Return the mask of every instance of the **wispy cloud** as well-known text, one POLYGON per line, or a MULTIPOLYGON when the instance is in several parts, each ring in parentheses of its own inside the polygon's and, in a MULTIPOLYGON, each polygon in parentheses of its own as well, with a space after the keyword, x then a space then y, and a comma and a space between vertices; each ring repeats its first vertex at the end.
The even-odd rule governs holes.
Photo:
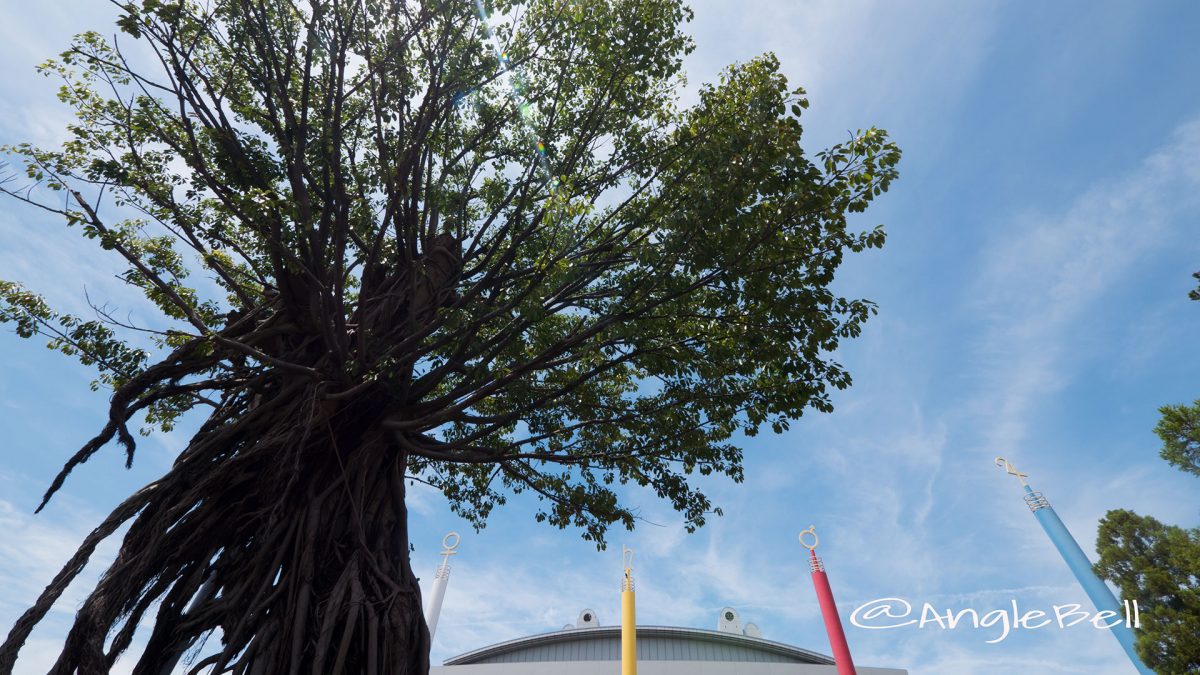
MULTIPOLYGON (((1193 519, 1198 503, 1182 477, 1150 460, 1098 458, 1076 435, 1085 428, 1109 429, 1104 420, 1059 411, 1090 373, 1116 364, 1128 371, 1161 366, 1159 351, 1182 342, 1156 327, 1130 327, 1120 289, 1134 284, 1172 248, 1198 250, 1193 227, 1200 209, 1200 121, 1182 125, 1164 146, 1124 172, 1083 167, 1069 178, 1028 167, 1040 180, 1086 186, 1057 203, 1024 206, 1014 194, 1010 211, 975 220, 906 211, 887 216, 894 243, 861 267, 852 259, 839 283, 866 290, 959 300, 934 308, 894 300, 839 357, 855 375, 856 387, 837 396, 837 413, 801 419, 787 435, 748 440, 746 485, 705 482, 727 515, 690 537, 676 515, 646 492, 630 494, 648 522, 633 534, 613 532, 604 554, 568 533, 533 525, 516 498, 481 535, 463 534, 434 647, 434 661, 504 639, 561 628, 589 606, 609 625, 619 618, 619 546, 636 548, 639 616, 647 623, 712 627, 719 607, 732 604, 770 638, 822 651, 826 640, 796 532, 816 524, 844 618, 856 604, 892 594, 952 607, 1003 605, 1010 597, 1032 606, 1076 601, 1082 596, 1021 502, 1015 486, 989 465, 992 456, 1004 453, 1037 478, 1085 549, 1104 510, 1120 505, 1171 519, 1193 519), (983 240, 955 239, 978 248, 929 253, 957 231, 975 235, 991 225, 983 240)), ((945 192, 949 174, 966 172, 985 187, 998 178, 984 160, 954 156, 973 130, 955 130, 961 103, 973 91, 998 41, 1000 5, 940 0, 921 4, 830 0, 788 2, 695 2, 697 50, 688 61, 692 91, 730 62, 774 50, 793 84, 807 87, 814 103, 804 122, 815 146, 838 141, 847 129, 874 124, 890 129, 906 150, 905 177, 882 207, 945 192)), ((861 664, 908 667, 912 675, 1127 672, 1114 640, 1100 630, 1052 631, 1021 635, 995 646, 971 631, 848 632, 861 664)), ((131 307, 113 261, 99 262, 73 232, 10 210, 0 213, 0 276, 21 278, 77 313, 81 287, 131 307)), ((32 600, 99 517, 32 517, 11 504, 25 501, 4 491, 0 529, 17 534, 0 541, 0 627, 32 600)), ((64 46, 71 31, 109 24, 79 13, 88 3, 39 6, 29 22, 0 25, 0 57, 30 65, 64 46)), ((54 142, 65 118, 47 81, 9 74, 0 106, 2 141, 54 142)), ((464 525, 449 515, 441 497, 417 485, 410 494, 417 568, 425 583, 431 582, 441 534, 464 525)), ((82 592, 75 589, 26 649, 29 672, 44 672, 82 592)), ((1049 90, 1068 89, 1058 71, 1042 74, 1049 90)), ((971 212, 966 197, 945 200, 961 214, 971 212)), ((1054 112, 1065 119, 1080 111, 1064 103, 1054 112)), ((86 404, 59 400, 63 416, 86 404)), ((1168 310, 1157 309, 1159 326, 1175 322, 1168 310)), ((1036 109, 1023 124, 1038 125, 1036 109)))
MULTIPOLYGON (((977 331, 967 364, 969 379, 960 403, 947 412, 958 448, 946 479, 987 498, 967 507, 978 524, 989 527, 992 552, 1012 572, 1040 570, 1042 580, 1070 582, 1066 569, 1021 506, 1014 487, 985 471, 990 456, 1005 455, 1029 472, 1034 463, 1039 487, 1060 486, 1050 497, 1086 550, 1094 535, 1096 522, 1108 508, 1142 505, 1156 511, 1167 505, 1160 489, 1166 470, 1148 468, 1117 474, 1084 459, 1089 452, 1076 441, 1064 441, 1070 447, 1048 447, 1042 438, 1061 433, 1042 411, 1091 368, 1104 367, 1111 347, 1090 338, 1113 319, 1101 307, 1157 259, 1160 251, 1185 242, 1188 222, 1200 211, 1200 120, 1180 126, 1166 144, 1127 174, 1102 181, 1085 190, 1059 213, 1017 213, 985 246, 976 280, 965 289, 965 313, 977 318, 977 331)), ((995 661, 942 639, 913 664, 913 672, 1013 673, 1021 659, 995 661)), ((1111 637, 1073 634, 1068 641, 1037 641, 1030 646, 1046 669, 1065 662, 1059 655, 1068 643, 1072 654, 1107 655, 1119 663, 1120 653, 1111 637)), ((1069 584, 1055 598, 1063 603, 1080 593, 1069 584)), ((1062 672, 1105 672, 1100 670, 1060 667, 1062 672)), ((1030 588, 1016 595, 1031 597, 1030 588)))
MULTIPOLYGON (((24 508, 5 499, 0 499, 0 552, 0 624, 6 633, 20 615, 31 606, 57 573, 76 551, 85 536, 99 521, 98 516, 70 500, 56 511, 56 516, 30 514, 24 508)), ((103 570, 114 559, 121 533, 119 532, 97 548, 89 564, 52 607, 45 620, 35 628, 21 654, 16 673, 46 672, 52 666, 62 647, 62 640, 76 611, 82 604, 103 570)), ((5 484, 7 494, 13 494, 13 476, 0 476, 0 484, 5 484)))
POLYGON ((1037 403, 1062 388, 1072 374, 1095 357, 1097 345, 1088 337, 1091 331, 1105 330, 1109 317, 1094 310, 1103 297, 1153 261, 1153 251, 1180 243, 1187 215, 1196 213, 1200 183, 1200 120, 1181 126, 1164 148, 1150 156, 1132 174, 1097 185, 1078 196, 1064 214, 1020 214, 988 244, 980 276, 969 290, 968 308, 985 321, 985 331, 972 361, 978 364, 981 383, 992 394, 977 398, 975 414, 989 420, 985 439, 998 453, 1012 452, 1025 441, 1029 415, 1037 403))
MULTIPOLYGON (((989 50, 998 3, 964 3, 945 0, 917 3, 898 3, 875 0, 806 0, 798 2, 699 0, 691 3, 697 17, 691 28, 699 47, 687 62, 690 84, 713 80, 720 70, 733 61, 745 61, 767 50, 777 54, 792 85, 805 87, 814 103, 806 115, 806 128, 812 141, 821 146, 842 141, 849 130, 871 126, 884 126, 902 139, 906 148, 933 157, 948 138, 924 122, 932 117, 947 117, 959 102, 989 50)), ((905 162, 911 171, 912 156, 905 162)))

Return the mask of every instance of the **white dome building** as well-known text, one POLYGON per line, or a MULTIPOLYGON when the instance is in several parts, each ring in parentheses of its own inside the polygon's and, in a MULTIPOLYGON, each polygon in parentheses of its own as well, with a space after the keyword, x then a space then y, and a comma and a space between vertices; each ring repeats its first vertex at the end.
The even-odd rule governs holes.
MULTIPOLYGON (((833 657, 764 638, 757 625, 743 622, 737 610, 727 606, 718 613, 716 630, 636 624, 632 572, 632 550, 623 547, 624 581, 622 588, 622 622, 630 629, 628 642, 623 642, 622 625, 602 626, 594 609, 582 609, 575 625, 568 624, 561 630, 524 637, 482 647, 446 660, 442 666, 430 668, 431 675, 612 675, 633 672, 622 668, 623 650, 636 657, 636 670, 642 675, 837 675, 838 669, 833 657)), ((451 531, 443 540, 443 560, 436 575, 425 614, 431 637, 436 630, 450 572, 449 557, 456 554, 460 535, 451 531)), ((907 670, 855 666, 856 675, 907 675, 907 670)))
MULTIPOLYGON (((639 675, 836 675, 837 670, 831 657, 801 648, 763 638, 755 624, 746 624, 744 630, 736 609, 724 608, 718 616, 718 630, 657 626, 636 626, 637 668, 639 675)), ((600 626, 594 611, 583 610, 577 627, 569 625, 561 630, 511 640, 484 647, 447 659, 443 666, 430 669, 432 675, 613 675, 621 672, 621 626, 600 626)), ((857 675, 907 675, 906 669, 858 667, 857 675)))

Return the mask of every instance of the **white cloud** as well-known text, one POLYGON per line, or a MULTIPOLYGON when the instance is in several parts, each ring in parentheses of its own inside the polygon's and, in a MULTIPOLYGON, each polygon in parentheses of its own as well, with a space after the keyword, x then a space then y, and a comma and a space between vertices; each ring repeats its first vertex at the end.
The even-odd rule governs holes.
MULTIPOLYGON (((20 506, 0 498, 0 530, 6 534, 0 538, 0 588, 5 589, 0 599, 0 624, 6 633, 20 615, 30 607, 68 560, 72 557, 87 534, 100 522, 101 518, 65 498, 53 517, 47 514, 32 515, 20 506)), ((115 557, 123 529, 98 546, 86 568, 66 590, 31 634, 18 660, 16 673, 46 672, 56 659, 75 612, 81 606, 103 570, 115 557)), ((11 487, 13 476, 0 476, 0 481, 11 487)))
POLYGON ((1137 170, 1121 179, 1098 185, 1079 196, 1063 215, 1051 216, 1028 214, 994 237, 982 262, 982 272, 970 291, 969 310, 986 318, 986 332, 975 353, 984 394, 977 398, 972 412, 985 423, 985 445, 996 454, 1014 453, 1026 439, 1030 416, 1038 402, 1061 388, 1088 359, 1094 346, 1089 332, 1110 330, 1092 311, 1105 295, 1153 259, 1154 252, 1183 241, 1180 221, 1197 208, 1200 183, 1200 120, 1180 126, 1168 145, 1145 160, 1137 170))
POLYGON ((900 3, 875 0, 804 0, 795 2, 702 0, 691 3, 697 16, 690 29, 699 46, 686 63, 693 90, 700 82, 714 81, 716 73, 733 61, 744 61, 768 50, 777 53, 792 86, 804 86, 814 104, 805 117, 811 138, 821 145, 844 141, 846 132, 860 127, 881 126, 901 136, 904 147, 919 147, 924 154, 933 156, 948 136, 934 131, 925 121, 949 113, 957 104, 988 51, 998 3, 964 3, 945 0, 917 3, 900 3), (918 146, 915 135, 922 134, 918 146))
MULTIPOLYGON (((1046 420, 1041 408, 1057 400, 1088 368, 1103 368, 1110 350, 1111 316, 1100 307, 1172 246, 1187 245, 1187 224, 1200 206, 1200 120, 1180 126, 1167 144, 1126 175, 1095 184, 1057 214, 1019 214, 985 246, 977 279, 966 290, 965 311, 978 318, 979 334, 971 353, 968 393, 948 418, 959 446, 947 476, 961 492, 974 492, 985 499, 966 505, 978 526, 989 528, 991 553, 1013 574, 1026 578, 1035 569, 1043 581, 1070 583, 1066 567, 1019 503, 1016 485, 987 466, 993 455, 1004 455, 1032 476, 1035 486, 1044 489, 1085 550, 1091 550, 1097 521, 1109 508, 1135 508, 1162 515, 1194 510, 1195 504, 1183 504, 1164 486, 1178 479, 1165 467, 1145 467, 1114 473, 1115 466, 1084 459, 1093 453, 1069 439, 1064 447, 1047 447, 1044 438, 1073 426, 1068 420, 1046 420)), ((1102 662, 1123 663, 1123 656, 1111 637, 1071 634, 1033 643, 1022 659, 1034 656, 1045 672, 1104 672, 1102 662)), ((945 672, 1002 673, 1021 669, 1022 660, 982 658, 979 652, 951 641, 934 640, 925 655, 910 661, 914 673, 945 672)), ((1081 594, 1070 584, 1057 594, 1059 603, 1081 594)))

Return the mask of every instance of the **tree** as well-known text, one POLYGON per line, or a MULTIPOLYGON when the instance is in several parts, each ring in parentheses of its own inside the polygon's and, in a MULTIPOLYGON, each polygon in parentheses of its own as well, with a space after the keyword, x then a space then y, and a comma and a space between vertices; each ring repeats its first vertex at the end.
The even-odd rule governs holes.
MULTIPOLYGON (((1145 664, 1157 672, 1172 673, 1200 673, 1200 562, 1200 528, 1188 529, 1164 524, 1154 518, 1125 510, 1112 510, 1102 519, 1097 538, 1097 549, 1101 557, 1095 568, 1098 574, 1116 584, 1125 598, 1136 598, 1143 611, 1143 627, 1138 636, 1137 649, 1145 664)), ((1181 470, 1200 475, 1200 399, 1191 406, 1182 405, 1164 406, 1159 409, 1161 417, 1154 431, 1164 443, 1159 456, 1181 470)), ((1199 291, 1191 291, 1192 300, 1200 300, 1199 291)))
POLYGON ((20 646, 102 540, 130 524, 116 559, 79 610, 54 672, 107 673, 157 604, 151 632, 134 672, 154 673, 217 629, 220 652, 193 664, 217 672, 415 673, 428 669, 428 637, 408 553, 405 482, 421 480, 441 489, 457 512, 478 526, 511 494, 530 493, 544 504, 536 517, 558 527, 577 526, 601 548, 609 525, 635 526, 635 512, 617 498, 621 484, 648 486, 682 513, 689 530, 717 510, 688 476, 715 473, 742 480, 742 455, 734 435, 783 430, 807 409, 829 411, 829 391, 852 382, 831 354, 875 311, 872 302, 839 297, 828 288, 845 253, 883 245, 883 229, 855 232, 846 223, 894 180, 899 153, 882 131, 870 129, 810 159, 800 147, 804 91, 789 89, 772 54, 730 68, 688 108, 677 103, 682 58, 693 46, 679 26, 692 15, 678 0, 500 0, 488 4, 402 0, 121 1, 120 36, 85 33, 42 71, 65 81, 60 96, 79 117, 62 149, 15 146, 31 182, 0 185, 10 196, 52 212, 129 266, 124 276, 162 312, 149 326, 119 321, 103 306, 94 321, 57 312, 24 286, 4 282, 0 318, 99 369, 98 385, 113 388, 107 425, 71 457, 50 486, 39 510, 77 466, 115 439, 133 461, 135 416, 169 429, 182 413, 200 408, 207 416, 167 474, 132 495, 98 526, 0 646, 0 672, 11 672, 20 646))
POLYGON ((1200 528, 1190 530, 1164 524, 1150 516, 1142 516, 1127 510, 1108 511, 1100 526, 1097 542, 1100 559, 1096 566, 1098 572, 1121 588, 1123 597, 1138 600, 1142 626, 1137 632, 1137 650, 1144 663, 1158 673, 1200 673, 1200 575, 1200 528))
POLYGON ((1192 406, 1182 405, 1164 406, 1159 409, 1161 417, 1154 431, 1164 443, 1160 453, 1161 457, 1181 470, 1200 475, 1200 400, 1196 400, 1192 406))

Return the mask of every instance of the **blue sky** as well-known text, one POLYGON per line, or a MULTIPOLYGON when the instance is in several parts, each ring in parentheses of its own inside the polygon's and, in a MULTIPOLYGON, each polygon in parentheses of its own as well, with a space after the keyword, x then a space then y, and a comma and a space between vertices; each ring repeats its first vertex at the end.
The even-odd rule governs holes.
MULTIPOLYGON (((808 88, 807 147, 813 152, 864 126, 886 127, 905 151, 900 180, 858 223, 886 223, 890 238, 884 249, 850 258, 836 282, 841 293, 877 300, 881 313, 838 356, 856 378, 854 388, 835 396, 836 412, 806 417, 785 434, 746 440, 746 483, 706 482, 726 516, 687 536, 677 516, 646 491, 626 494, 646 520, 634 534, 612 533, 608 552, 532 521, 533 505, 517 498, 479 535, 451 515, 439 495, 419 490, 411 496, 416 568, 431 582, 442 534, 454 528, 464 533, 434 644, 434 661, 496 641, 559 628, 590 606, 610 625, 619 619, 620 546, 635 547, 640 622, 712 628, 720 607, 731 605, 770 638, 827 653, 828 647, 796 533, 815 524, 843 616, 872 599, 895 596, 948 609, 1048 608, 1087 600, 1021 501, 1018 484, 991 464, 996 454, 1010 458, 1048 498, 1092 557, 1097 523, 1109 508, 1128 508, 1188 527, 1200 524, 1199 485, 1157 458, 1156 407, 1198 399, 1200 305, 1185 298, 1200 263, 1200 45, 1200 5, 1189 2, 921 2, 708 0, 694 3, 696 50, 688 62, 691 92, 730 62, 773 49, 793 84, 808 88)), ((56 470, 102 423, 105 397, 88 391, 91 372, 5 330, 0 336, 0 623, 6 631, 90 530, 122 497, 163 473, 185 441, 184 434, 148 438, 132 471, 112 448, 78 470, 43 515, 30 512, 56 470)), ((1082 626, 1019 632, 993 645, 994 629, 870 631, 846 625, 856 663, 907 668, 912 674, 1133 673, 1111 635, 1082 626)), ((107 4, 76 0, 45 5, 5 3, 0 31, 0 143, 59 140, 69 115, 54 99, 55 84, 33 74, 34 64, 60 51, 74 31, 112 26, 107 4)), ((59 224, 8 202, 0 211, 0 278, 22 280, 64 310, 84 311, 83 290, 127 308, 138 304, 112 275, 120 269, 59 224)), ((34 635, 18 672, 44 672, 87 586, 79 582, 34 635)), ((110 543, 84 575, 93 580, 115 549, 110 543)))

